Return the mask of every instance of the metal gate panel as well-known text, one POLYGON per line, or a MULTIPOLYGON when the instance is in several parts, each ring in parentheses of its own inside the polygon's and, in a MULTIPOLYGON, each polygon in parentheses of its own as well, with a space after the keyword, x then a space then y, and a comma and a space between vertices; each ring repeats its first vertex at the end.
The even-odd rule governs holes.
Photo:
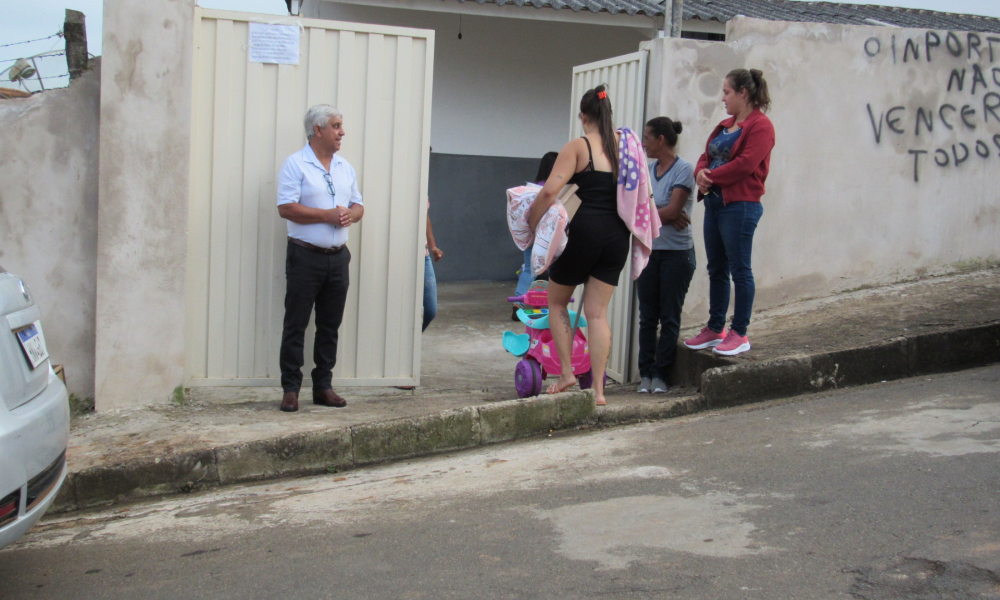
MULTIPOLYGON (((570 114, 570 139, 584 135, 578 116, 580 99, 584 93, 602 83, 607 84, 607 92, 613 108, 614 127, 627 127, 641 135, 645 120, 645 95, 647 52, 643 50, 638 52, 593 63, 574 67, 570 114)), ((632 381, 634 372, 633 342, 635 295, 631 274, 631 255, 622 273, 608 308, 608 319, 612 332, 612 345, 607 368, 609 378, 622 382, 632 381)))
MULTIPOLYGON (((350 287, 340 336, 335 381, 351 385, 413 385, 419 383, 421 313, 434 36, 433 31, 203 9, 196 10, 192 156, 187 275, 186 374, 189 385, 279 385, 278 357, 283 316, 286 223, 276 213, 276 175, 287 157, 306 143, 301 123, 307 107, 321 103, 333 104, 343 112, 347 134, 341 154, 354 166, 365 203, 365 219, 350 228, 350 287), (280 65, 249 62, 246 49, 250 22, 299 25, 301 33, 299 65, 280 65)), ((306 333, 306 370, 312 359, 313 325, 306 333)))

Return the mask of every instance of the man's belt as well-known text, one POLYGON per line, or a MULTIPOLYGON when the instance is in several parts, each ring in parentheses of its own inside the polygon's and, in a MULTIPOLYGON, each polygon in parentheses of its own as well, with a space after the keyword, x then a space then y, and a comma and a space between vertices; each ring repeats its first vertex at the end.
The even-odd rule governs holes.
POLYGON ((320 247, 298 239, 290 237, 287 238, 289 242, 307 249, 318 254, 329 255, 334 255, 339 253, 347 246, 345 245, 327 248, 320 247))

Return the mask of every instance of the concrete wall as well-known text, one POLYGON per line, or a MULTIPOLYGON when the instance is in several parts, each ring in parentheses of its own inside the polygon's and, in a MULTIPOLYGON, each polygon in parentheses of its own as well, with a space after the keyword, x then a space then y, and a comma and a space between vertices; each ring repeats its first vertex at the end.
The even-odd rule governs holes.
POLYGON ((523 261, 523 253, 514 245, 506 221, 506 199, 505 190, 531 180, 537 173, 539 159, 529 159, 441 154, 431 153, 429 195, 431 200, 430 213, 436 242, 446 256, 434 266, 438 281, 496 280, 515 280, 517 270, 523 261))
MULTIPOLYGON (((568 137, 572 67, 636 51, 640 42, 656 35, 651 19, 648 28, 545 21, 466 14, 461 16, 462 40, 458 39, 460 14, 363 6, 333 2, 314 1, 304 4, 303 16, 358 22, 435 29, 435 71, 432 120, 432 148, 439 153, 531 158, 540 158, 545 152, 563 147, 568 137)), ((490 7, 466 2, 467 9, 489 11, 490 7)), ((542 15, 556 11, 507 7, 519 11, 529 10, 542 15)))
POLYGON ((26 99, 0 101, 0 130, 4 133, 0 147, 0 265, 27 280, 42 312, 46 340, 53 364, 65 364, 69 391, 82 397, 94 396, 94 335, 98 188, 97 184, 100 87, 100 61, 91 61, 91 69, 66 88, 48 91, 26 99))
MULTIPOLYGON (((770 86, 774 106, 770 114, 777 132, 762 219, 754 240, 754 272, 757 285, 756 309, 865 286, 993 264, 1000 259, 1000 44, 990 49, 985 36, 893 28, 771 22, 741 18, 731 21, 726 44, 665 39, 652 41, 646 116, 666 115, 685 123, 678 154, 695 163, 713 126, 726 116, 720 100, 722 79, 732 68, 762 68, 770 86), (950 81, 953 71, 966 74, 963 87, 950 81), (926 126, 921 109, 934 126, 926 126)), ((699 266, 686 305, 689 326, 707 320, 707 275, 701 230, 704 207, 697 205, 694 217, 699 266)))
POLYGON ((169 2, 136 2, 129 0, 105 0, 101 110, 96 329, 96 401, 98 410, 167 401, 175 387, 182 384, 184 360, 184 293, 190 144, 193 35, 193 12, 196 0, 176 0, 169 2))

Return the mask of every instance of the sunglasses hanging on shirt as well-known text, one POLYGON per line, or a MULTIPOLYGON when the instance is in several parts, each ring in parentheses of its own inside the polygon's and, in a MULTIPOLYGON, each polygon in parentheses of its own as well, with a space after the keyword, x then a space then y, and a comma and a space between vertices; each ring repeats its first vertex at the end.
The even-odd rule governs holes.
POLYGON ((328 173, 324 173, 324 178, 327 184, 327 189, 331 196, 335 199, 336 194, 335 193, 335 189, 333 185, 332 176, 328 173))

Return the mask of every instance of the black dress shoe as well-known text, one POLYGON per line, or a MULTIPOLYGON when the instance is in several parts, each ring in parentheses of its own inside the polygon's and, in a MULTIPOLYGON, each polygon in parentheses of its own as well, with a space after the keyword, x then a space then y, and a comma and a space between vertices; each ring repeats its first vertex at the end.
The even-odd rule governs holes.
POLYGON ((313 395, 313 403, 317 405, 338 408, 346 407, 347 401, 331 389, 325 390, 314 390, 313 395))
POLYGON ((296 412, 298 409, 298 392, 286 392, 283 397, 280 406, 280 410, 284 412, 296 412))

